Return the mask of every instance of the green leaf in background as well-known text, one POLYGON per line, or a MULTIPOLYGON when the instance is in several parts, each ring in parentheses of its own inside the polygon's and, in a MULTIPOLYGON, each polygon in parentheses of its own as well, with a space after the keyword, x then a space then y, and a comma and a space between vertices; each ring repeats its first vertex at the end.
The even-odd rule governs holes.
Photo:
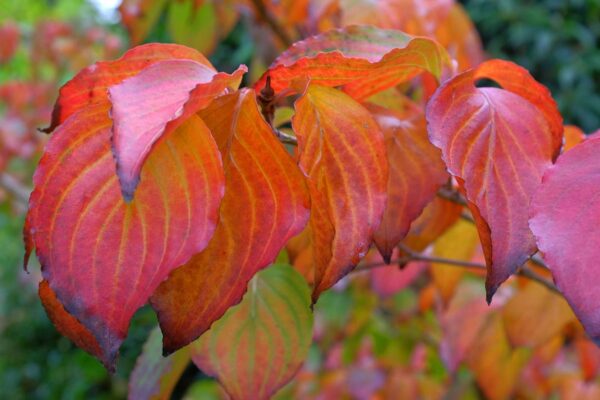
POLYGON ((312 338, 313 316, 310 307, 310 290, 303 277, 289 265, 276 264, 258 273, 249 283, 247 292, 240 303, 233 307, 202 336, 191 345, 192 357, 195 364, 204 372, 218 379, 233 399, 267 399, 294 377, 307 355, 312 338))
POLYGON ((169 399, 172 392, 177 382, 190 361, 190 352, 188 346, 174 353, 167 357, 162 357, 162 334, 157 326, 151 333, 143 348, 142 353, 138 359, 130 377, 128 398, 131 400, 146 400, 151 399, 155 400, 164 399, 169 399))
POLYGON ((205 1, 200 7, 196 7, 194 0, 172 1, 169 7, 167 25, 168 31, 174 42, 195 48, 205 54, 211 53, 214 49, 218 38, 217 21, 217 16, 214 4, 209 1, 205 1))

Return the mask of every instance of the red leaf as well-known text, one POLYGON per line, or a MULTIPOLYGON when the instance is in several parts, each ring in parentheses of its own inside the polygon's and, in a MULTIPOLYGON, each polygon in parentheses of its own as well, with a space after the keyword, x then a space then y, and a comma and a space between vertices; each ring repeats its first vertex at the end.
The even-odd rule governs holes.
POLYGON ((432 143, 440 148, 450 173, 456 177, 464 192, 476 222, 485 253, 488 272, 486 281, 487 297, 489 302, 498 287, 505 280, 536 251, 535 242, 527 223, 529 203, 533 194, 541 182, 542 174, 560 150, 562 130, 561 117, 547 89, 540 85, 522 68, 504 61, 494 60, 482 64, 476 69, 463 73, 448 81, 439 89, 429 103, 427 109, 428 130, 432 143), (481 78, 490 78, 503 85, 505 89, 489 88, 477 88, 474 83, 481 78))
MULTIPOLYGON (((96 339, 100 353, 86 345, 85 349, 97 355, 108 368, 113 368, 119 346, 125 337, 131 316, 149 297, 170 271, 183 263, 206 246, 216 227, 218 206, 222 196, 224 180, 217 148, 207 128, 199 118, 193 117, 155 148, 142 171, 143 179, 135 201, 126 204, 121 196, 110 145, 110 120, 108 116, 108 104, 97 104, 80 110, 65 122, 50 139, 34 177, 35 187, 30 199, 25 235, 29 251, 35 246, 48 287, 56 296, 58 302, 96 339)), ((77 331, 63 325, 69 317, 57 312, 53 322, 79 345, 77 331)))
POLYGON ((600 151, 600 138, 594 137, 583 142, 560 156, 556 164, 548 169, 544 175, 543 182, 532 202, 530 225, 536 237, 538 246, 550 268, 555 282, 584 326, 589 336, 598 343, 600 339, 600 293, 597 289, 600 282, 598 271, 598 247, 592 242, 600 233, 600 227, 597 222, 600 205, 600 165, 598 155, 600 151))
POLYGON ((315 261, 315 285, 313 296, 315 302, 321 292, 329 288, 352 269, 366 253, 371 243, 374 232, 380 224, 385 205, 388 173, 383 136, 376 122, 366 109, 346 94, 331 88, 310 84, 301 98, 295 102, 296 112, 291 123, 298 139, 299 165, 308 177, 312 203, 310 224, 312 229, 315 261))
POLYGON ((220 223, 207 249, 194 257, 185 265, 175 271, 159 288, 150 301, 158 314, 161 327, 164 334, 164 347, 167 352, 171 352, 189 343, 201 335, 233 305, 239 302, 246 290, 247 284, 256 272, 272 263, 287 240, 302 230, 307 221, 309 199, 303 176, 260 114, 253 91, 244 90, 221 97, 200 113, 214 135, 222 155, 226 178, 226 188, 220 211, 220 223))
POLYGON ((444 49, 433 40, 419 37, 414 38, 399 31, 379 29, 371 26, 350 26, 345 28, 331 31, 297 42, 279 57, 275 61, 255 86, 258 91, 265 86, 267 76, 271 76, 271 86, 277 92, 289 88, 294 79, 309 77, 312 83, 331 87, 342 86, 342 90, 356 99, 364 99, 375 93, 409 80, 427 70, 439 79, 444 65, 449 65, 449 60, 444 49))
POLYGON ((423 112, 414 104, 408 103, 403 111, 398 112, 372 105, 367 106, 383 131, 389 168, 389 175, 387 185, 387 199, 382 221, 374 236, 374 242, 385 260, 389 262, 392 252, 397 245, 407 234, 411 224, 422 212, 426 205, 432 201, 437 191, 449 178, 439 150, 430 143, 427 134, 425 118, 423 112))
POLYGON ((207 106, 216 97, 231 89, 237 89, 246 68, 241 66, 234 74, 216 73, 212 67, 190 60, 167 60, 158 62, 148 67, 135 76, 125 80, 109 89, 109 94, 112 105, 111 114, 113 121, 113 142, 118 174, 124 196, 127 200, 131 200, 135 189, 139 181, 139 175, 145 160, 150 152, 153 145, 163 136, 175 129, 192 114, 207 106))
POLYGON ((44 132, 50 133, 71 115, 88 105, 106 100, 108 95, 107 88, 135 75, 148 66, 162 60, 177 59, 192 60, 205 65, 214 70, 208 60, 201 53, 187 47, 173 44, 159 44, 155 43, 136 47, 128 51, 119 60, 101 62, 91 65, 80 72, 60 89, 59 97, 54 107, 51 124, 44 132))

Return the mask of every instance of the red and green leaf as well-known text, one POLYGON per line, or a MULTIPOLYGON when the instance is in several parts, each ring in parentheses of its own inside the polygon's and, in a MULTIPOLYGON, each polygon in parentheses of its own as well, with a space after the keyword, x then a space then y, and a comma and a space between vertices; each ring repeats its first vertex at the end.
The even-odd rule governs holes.
POLYGON ((313 318, 311 308, 310 290, 303 277, 290 266, 276 264, 256 274, 248 284, 248 290, 239 304, 229 309, 221 319, 214 323, 210 330, 191 345, 192 357, 195 364, 207 374, 216 377, 233 399, 268 399, 279 389, 292 379, 307 355, 312 339, 313 318))
POLYGON ((562 120, 548 90, 538 83, 522 68, 505 61, 493 60, 484 63, 476 69, 468 71, 453 78, 440 87, 428 104, 427 113, 429 135, 433 144, 440 148, 449 171, 458 181, 476 220, 488 267, 486 286, 489 302, 500 284, 505 280, 536 251, 535 241, 527 223, 531 198, 539 186, 545 169, 551 165, 562 145, 562 120), (483 78, 493 79, 504 88, 477 88, 474 83, 483 78))
POLYGON ((313 84, 335 87, 341 86, 342 90, 356 99, 364 99, 378 92, 407 81, 426 71, 432 74, 439 79, 444 66, 449 65, 449 59, 444 49, 433 40, 419 37, 412 37, 399 31, 379 29, 371 26, 352 26, 337 30, 334 30, 297 42, 279 57, 275 61, 255 86, 258 91, 265 86, 267 75, 271 80, 271 86, 277 92, 290 88, 294 80, 308 77, 313 84))
POLYGON ((253 91, 244 90, 216 99, 210 106, 199 113, 213 134, 221 152, 226 179, 225 194, 220 209, 220 221, 208 248, 177 269, 159 288, 150 301, 157 313, 164 336, 165 351, 171 352, 193 341, 203 333, 233 305, 239 302, 246 290, 247 284, 256 272, 270 264, 288 240, 304 228, 309 215, 309 200, 304 177, 261 115, 253 91))
POLYGON ((598 249, 594 242, 595 238, 600 234, 600 227, 597 222, 600 208, 600 164, 598 156, 600 149, 600 138, 594 137, 582 142, 560 156, 556 164, 550 167, 544 175, 543 182, 532 201, 530 226, 537 240, 538 246, 549 266, 556 284, 585 328, 589 336, 597 343, 600 339, 600 293, 597 289, 600 282, 600 277, 597 270, 598 260, 598 249))
POLYGON ((129 379, 129 386, 128 399, 133 400, 166 400, 171 398, 171 394, 183 372, 190 363, 191 359, 190 349, 186 347, 166 357, 162 356, 162 335, 159 329, 155 328, 150 334, 137 361, 129 379))
POLYGON ((206 125, 197 117, 191 117, 153 150, 142 172, 143 179, 134 202, 126 203, 121 196, 110 144, 109 104, 97 104, 83 108, 62 124, 49 141, 34 177, 34 190, 31 196, 25 229, 25 234, 28 252, 35 247, 45 281, 41 290, 47 309, 53 310, 58 328, 78 344, 78 333, 83 327, 95 339, 97 346, 84 346, 100 358, 107 367, 113 368, 119 347, 126 335, 130 319, 136 310, 144 304, 170 271, 184 263, 194 254, 205 248, 216 227, 219 204, 223 193, 224 179, 218 150, 206 125), (64 305, 62 312, 57 303, 64 305))

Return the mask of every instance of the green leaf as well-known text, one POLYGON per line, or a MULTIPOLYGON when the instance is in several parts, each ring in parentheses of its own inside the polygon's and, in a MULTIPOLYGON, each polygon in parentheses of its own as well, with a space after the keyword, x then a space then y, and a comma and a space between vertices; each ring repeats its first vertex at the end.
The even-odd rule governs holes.
POLYGON ((162 334, 157 326, 151 333, 144 345, 143 350, 130 377, 128 399, 168 399, 177 382, 190 361, 190 352, 188 346, 166 357, 162 357, 162 334))
POLYGON ((216 377, 233 399, 267 399, 293 378, 307 355, 312 338, 313 316, 310 307, 310 290, 303 277, 289 265, 276 264, 256 274, 249 283, 247 292, 240 303, 233 307, 191 346, 193 362, 207 374, 216 377))

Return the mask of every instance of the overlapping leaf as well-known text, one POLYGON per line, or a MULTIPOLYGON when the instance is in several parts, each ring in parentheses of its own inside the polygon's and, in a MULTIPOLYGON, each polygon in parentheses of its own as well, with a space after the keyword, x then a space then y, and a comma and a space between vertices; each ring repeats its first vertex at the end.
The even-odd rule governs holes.
POLYGON ((171 398, 172 391, 191 360, 190 349, 186 347, 167 357, 162 357, 162 335, 159 329, 157 328, 152 331, 143 347, 142 353, 139 357, 129 379, 129 385, 128 400, 166 400, 171 398))
POLYGON ((439 89, 429 103, 427 109, 428 130, 432 143, 440 148, 449 171, 460 183, 476 221, 486 257, 488 268, 486 287, 489 301, 500 284, 510 276, 537 248, 527 222, 531 197, 541 183, 542 174, 559 152, 562 142, 562 120, 548 90, 538 83, 522 68, 505 61, 493 60, 482 64, 476 69, 463 73, 448 81, 439 89), (505 89, 475 87, 476 81, 484 78, 493 79, 505 89))
POLYGON ((233 94, 220 97, 200 114, 213 133, 222 155, 226 178, 225 194, 220 209, 220 222, 208 248, 170 275, 169 279, 161 285, 151 300, 152 305, 158 313, 166 351, 171 352, 193 341, 222 316, 229 307, 239 302, 246 290, 248 282, 256 272, 272 262, 289 238, 300 232, 308 219, 309 200, 304 177, 260 114, 253 91, 243 90, 233 94))
POLYGON ((424 115, 418 106, 411 103, 407 103, 404 110, 395 111, 372 105, 367 106, 369 110, 375 118, 383 132, 389 169, 389 173, 387 185, 387 199, 385 209, 381 223, 374 236, 374 242, 384 258, 388 262, 395 247, 407 234, 411 224, 421 213, 427 204, 434 198, 439 187, 447 181, 448 177, 440 152, 429 142, 424 115))
POLYGON ((190 116, 206 106, 216 97, 229 89, 237 89, 246 68, 241 67, 231 75, 217 72, 209 65, 190 60, 164 60, 149 66, 138 74, 110 88, 109 93, 112 105, 111 114, 113 121, 113 135, 112 140, 117 166, 117 171, 125 199, 130 200, 139 181, 139 175, 145 160, 156 142, 178 126, 190 116))
POLYGON ((294 376, 306 357, 312 338, 312 329, 313 319, 311 310, 310 290, 302 276, 290 266, 276 264, 256 274, 248 285, 248 289, 241 303, 229 309, 222 318, 213 325, 210 330, 191 345, 192 357, 195 364, 204 372, 217 378, 233 399, 268 399, 294 376))
POLYGON ((401 32, 392 30, 384 30, 369 26, 352 26, 341 29, 329 31, 323 34, 298 42, 276 59, 264 76, 254 86, 259 90, 264 87, 268 75, 271 79, 271 85, 276 92, 289 88, 294 79, 309 77, 312 83, 334 87, 341 86, 343 91, 356 99, 364 99, 378 92, 406 81, 425 71, 429 72, 439 79, 444 65, 449 65, 449 60, 444 49, 434 41, 426 38, 414 38, 401 32))
POLYGON ((113 369, 118 349, 126 334, 131 316, 148 298, 168 273, 206 246, 215 229, 219 203, 223 194, 224 179, 218 150, 206 125, 196 116, 190 118, 155 148, 142 171, 143 180, 135 200, 126 204, 121 196, 110 145, 111 125, 108 115, 109 104, 95 104, 82 109, 64 122, 50 140, 34 177, 35 188, 31 196, 25 231, 28 252, 35 246, 45 281, 40 288, 40 294, 52 320, 64 334, 101 359, 106 366, 113 369))
POLYGON ((291 122, 298 139, 299 165, 308 177, 312 203, 310 224, 312 228, 315 263, 315 286, 312 299, 316 300, 321 292, 329 288, 353 268, 366 253, 371 243, 374 232, 380 224, 385 205, 388 173, 383 136, 377 123, 366 109, 347 95, 335 89, 310 84, 300 99, 295 102, 296 113, 291 122))
POLYGON ((576 146, 559 157, 557 163, 546 171, 542 184, 532 201, 530 226, 537 239, 538 246, 550 268, 555 282, 584 326, 590 337, 598 343, 600 339, 600 293, 597 289, 600 282, 597 269, 598 261, 598 248, 593 241, 600 233, 600 227, 597 222, 600 208, 600 164, 598 156, 600 149, 600 138, 593 137, 576 146))
POLYGON ((200 53, 187 47, 171 44, 148 44, 133 48, 125 53, 120 59, 113 61, 99 62, 84 69, 62 87, 53 111, 51 125, 44 131, 51 132, 72 114, 90 104, 105 101, 108 95, 107 88, 135 75, 148 66, 162 60, 192 60, 205 65, 209 68, 214 70, 209 61, 200 53))

